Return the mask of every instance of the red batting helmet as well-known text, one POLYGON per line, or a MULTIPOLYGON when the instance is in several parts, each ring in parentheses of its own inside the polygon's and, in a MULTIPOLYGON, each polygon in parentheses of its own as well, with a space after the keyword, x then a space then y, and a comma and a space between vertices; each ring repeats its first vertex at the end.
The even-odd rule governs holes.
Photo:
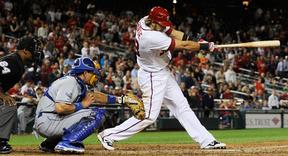
POLYGON ((162 26, 166 27, 167 26, 171 26, 172 24, 169 19, 169 13, 166 9, 159 6, 155 6, 157 7, 154 7, 150 10, 148 18, 162 26))

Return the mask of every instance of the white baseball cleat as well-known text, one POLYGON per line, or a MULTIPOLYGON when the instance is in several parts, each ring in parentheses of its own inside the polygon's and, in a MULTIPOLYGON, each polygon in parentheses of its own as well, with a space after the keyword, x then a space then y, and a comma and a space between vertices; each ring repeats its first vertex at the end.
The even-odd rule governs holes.
POLYGON ((203 149, 226 149, 226 144, 224 143, 219 142, 215 140, 213 141, 209 144, 207 146, 200 148, 203 149))
POLYGON ((76 146, 73 145, 67 142, 63 141, 59 142, 55 147, 54 150, 59 153, 68 154, 83 154, 85 150, 84 149, 84 148, 76 146))
POLYGON ((98 139, 101 143, 104 148, 108 150, 115 150, 115 148, 113 146, 113 141, 105 138, 101 138, 103 137, 99 134, 97 136, 98 139))

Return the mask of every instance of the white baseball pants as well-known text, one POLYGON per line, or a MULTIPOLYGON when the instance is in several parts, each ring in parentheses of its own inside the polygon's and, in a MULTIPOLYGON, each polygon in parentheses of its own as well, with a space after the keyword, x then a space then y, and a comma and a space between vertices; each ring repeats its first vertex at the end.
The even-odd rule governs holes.
POLYGON ((162 103, 167 106, 167 107, 188 133, 190 137, 198 143, 199 143, 201 147, 204 147, 210 143, 215 139, 199 121, 194 113, 189 106, 189 105, 174 77, 170 72, 169 69, 164 69, 158 72, 153 73, 144 71, 141 68, 138 72, 138 80, 143 96, 144 108, 145 106, 146 119, 142 121, 135 118, 136 117, 131 117, 121 124, 113 128, 107 129, 100 133, 101 136, 114 141, 119 141, 128 138, 144 129, 146 127, 150 125, 155 122, 160 112, 162 103))

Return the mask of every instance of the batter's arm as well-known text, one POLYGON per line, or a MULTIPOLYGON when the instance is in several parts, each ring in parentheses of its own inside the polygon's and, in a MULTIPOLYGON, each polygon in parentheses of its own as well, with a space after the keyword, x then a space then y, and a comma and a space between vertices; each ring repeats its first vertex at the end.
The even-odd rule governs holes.
POLYGON ((166 33, 168 35, 174 40, 175 40, 175 49, 182 49, 194 51, 204 50, 207 51, 214 51, 215 47, 213 42, 201 43, 196 42, 191 40, 188 36, 184 34, 184 32, 171 28, 169 29, 171 30, 167 30, 166 33))
POLYGON ((182 49, 194 51, 199 51, 200 49, 200 43, 192 41, 184 41, 176 39, 175 40, 175 49, 181 50, 182 49))
POLYGON ((175 42, 175 47, 173 48, 180 50, 184 49, 187 50, 195 51, 204 50, 209 50, 209 43, 199 43, 188 39, 187 35, 186 35, 181 31, 171 28, 164 32, 173 39, 172 40, 176 41, 175 42))
POLYGON ((170 37, 178 40, 182 40, 184 35, 185 34, 181 31, 175 30, 177 29, 172 29, 172 31, 170 35, 170 37))

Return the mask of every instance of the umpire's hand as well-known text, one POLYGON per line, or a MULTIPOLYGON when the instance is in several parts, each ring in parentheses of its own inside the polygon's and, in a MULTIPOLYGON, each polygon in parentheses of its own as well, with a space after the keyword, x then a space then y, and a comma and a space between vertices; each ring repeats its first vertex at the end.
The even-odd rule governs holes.
POLYGON ((1 93, 0 94, 0 101, 2 101, 4 105, 6 105, 11 106, 16 105, 15 99, 12 97, 8 95, 1 93))

